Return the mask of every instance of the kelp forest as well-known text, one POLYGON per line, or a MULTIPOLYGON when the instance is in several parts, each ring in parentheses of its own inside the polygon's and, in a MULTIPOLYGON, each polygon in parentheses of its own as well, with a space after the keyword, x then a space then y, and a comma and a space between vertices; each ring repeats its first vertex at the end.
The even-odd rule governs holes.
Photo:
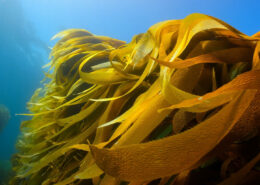
POLYGON ((135 35, 130 43, 104 36, 99 36, 82 29, 70 29, 59 33, 52 39, 59 39, 50 54, 50 63, 44 67, 48 69, 43 80, 43 87, 36 90, 27 106, 30 119, 21 123, 21 134, 16 145, 18 152, 12 159, 14 175, 9 184, 18 185, 65 185, 69 184, 82 185, 218 185, 257 185, 260 181, 260 36, 260 32, 250 36, 244 34, 217 18, 198 13, 194 13, 181 20, 170 20, 158 23, 150 27, 146 33, 135 35))

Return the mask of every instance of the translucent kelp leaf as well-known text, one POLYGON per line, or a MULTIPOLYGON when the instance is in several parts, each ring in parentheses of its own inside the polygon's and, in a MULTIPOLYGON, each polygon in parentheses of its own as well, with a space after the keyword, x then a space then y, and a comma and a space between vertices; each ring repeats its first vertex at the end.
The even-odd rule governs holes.
POLYGON ((260 71, 258 70, 254 70, 240 75, 236 78, 215 91, 212 92, 204 95, 204 96, 192 99, 186 100, 178 104, 170 106, 171 109, 178 108, 185 108, 191 112, 195 112, 199 111, 204 112, 206 111, 214 108, 230 101, 236 92, 235 90, 254 89, 259 89, 260 87, 260 71))
POLYGON ((194 35, 204 30, 213 29, 227 29, 225 25, 222 24, 208 16, 201 14, 195 13, 197 14, 192 14, 186 17, 181 24, 179 29, 179 33, 178 37, 177 42, 174 49, 173 50, 169 55, 170 62, 174 61, 176 57, 181 54, 181 53, 186 47, 194 35))
POLYGON ((175 174, 188 169, 192 168, 194 164, 212 149, 228 133, 238 120, 254 97, 255 92, 248 92, 243 94, 227 105, 220 111, 213 116, 197 126, 187 131, 180 134, 156 141, 140 144, 118 147, 115 149, 100 149, 94 146, 91 146, 91 150, 98 166, 107 173, 120 179, 129 181, 134 180, 150 180, 175 174), (168 162, 172 160, 172 164, 168 162), (223 119, 218 119, 220 117, 223 119))
POLYGON ((241 62, 249 62, 252 55, 252 50, 251 50, 248 48, 230 48, 232 49, 228 49, 217 51, 210 53, 202 55, 197 56, 192 58, 189 58, 184 60, 178 59, 180 60, 176 60, 170 63, 168 62, 155 59, 157 62, 163 65, 167 66, 171 68, 184 68, 192 66, 197 64, 204 63, 229 63, 229 64, 241 62), (237 53, 236 55, 230 54, 232 53, 237 53))

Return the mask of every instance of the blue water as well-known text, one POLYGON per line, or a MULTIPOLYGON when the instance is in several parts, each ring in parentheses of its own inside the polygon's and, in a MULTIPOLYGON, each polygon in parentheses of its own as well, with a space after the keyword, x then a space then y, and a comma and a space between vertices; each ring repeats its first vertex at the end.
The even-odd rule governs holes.
POLYGON ((62 30, 70 28, 84 28, 96 34, 109 36, 129 42, 133 35, 144 32, 152 25, 163 20, 176 19, 181 19, 191 13, 198 12, 214 16, 225 21, 246 34, 251 35, 260 30, 260 14, 259 10, 260 4, 259 0, 197 0, 54 0, 0 0, 0 104, 5 104, 9 109, 11 113, 11 118, 8 124, 2 133, 0 133, 0 160, 9 160, 11 156, 15 151, 15 144, 19 131, 19 125, 22 120, 28 119, 27 117, 17 116, 17 113, 27 113, 26 104, 35 89, 41 85, 40 81, 43 77, 43 69, 40 67, 48 62, 48 58, 49 46, 53 46, 55 42, 49 40, 52 36, 62 30))
POLYGON ((30 98, 35 88, 40 85, 40 80, 43 76, 41 67, 44 59, 43 57, 44 51, 47 56, 46 47, 41 40, 36 37, 33 25, 29 23, 24 14, 24 12, 18 0, 9 0, 7 1, 0 1, 0 79, 0 103, 6 105, 9 109, 11 114, 11 118, 8 124, 2 133, 0 133, 0 144, 1 148, 0 157, 1 160, 8 160, 15 149, 15 141, 19 132, 19 123, 26 118, 14 115, 16 114, 26 112, 26 103, 30 98))

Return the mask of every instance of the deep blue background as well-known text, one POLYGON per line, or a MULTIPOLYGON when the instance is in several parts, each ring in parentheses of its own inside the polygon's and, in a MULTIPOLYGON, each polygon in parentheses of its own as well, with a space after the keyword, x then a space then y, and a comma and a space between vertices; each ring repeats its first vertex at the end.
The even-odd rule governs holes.
POLYGON ((260 30, 260 14, 259 10, 260 4, 260 0, 0 0, 0 104, 4 104, 10 109, 12 117, 9 123, 5 129, 0 135, 0 160, 8 159, 15 150, 14 144, 19 131, 19 123, 27 117, 19 116, 15 116, 16 113, 22 113, 26 112, 26 104, 35 89, 40 86, 40 81, 43 77, 41 65, 42 66, 48 62, 48 51, 47 46, 53 46, 54 42, 49 40, 52 36, 62 30, 70 28, 84 28, 96 34, 109 36, 123 40, 130 41, 133 35, 144 32, 152 25, 160 21, 172 19, 181 19, 191 13, 198 12, 214 16, 225 21, 246 34, 251 35, 260 30))

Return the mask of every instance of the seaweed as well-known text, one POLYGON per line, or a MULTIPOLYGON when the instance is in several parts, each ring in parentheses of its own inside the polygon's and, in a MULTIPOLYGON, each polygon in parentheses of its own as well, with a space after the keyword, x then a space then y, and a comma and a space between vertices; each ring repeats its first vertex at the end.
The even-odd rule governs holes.
POLYGON ((107 37, 94 35, 87 31, 80 29, 65 30, 54 37, 60 39, 52 50, 48 73, 45 77, 50 79, 45 83, 44 88, 36 90, 28 105, 32 118, 21 124, 22 134, 17 142, 18 153, 13 157, 13 167, 16 174, 9 184, 55 184, 59 185, 72 184, 116 185, 121 184, 140 185, 157 184, 161 185, 208 184, 232 185, 256 183, 259 177, 260 145, 259 141, 260 95, 260 33, 249 37, 224 22, 210 16, 194 13, 181 20, 171 20, 158 23, 149 28, 147 32, 136 36, 128 43, 107 37))

